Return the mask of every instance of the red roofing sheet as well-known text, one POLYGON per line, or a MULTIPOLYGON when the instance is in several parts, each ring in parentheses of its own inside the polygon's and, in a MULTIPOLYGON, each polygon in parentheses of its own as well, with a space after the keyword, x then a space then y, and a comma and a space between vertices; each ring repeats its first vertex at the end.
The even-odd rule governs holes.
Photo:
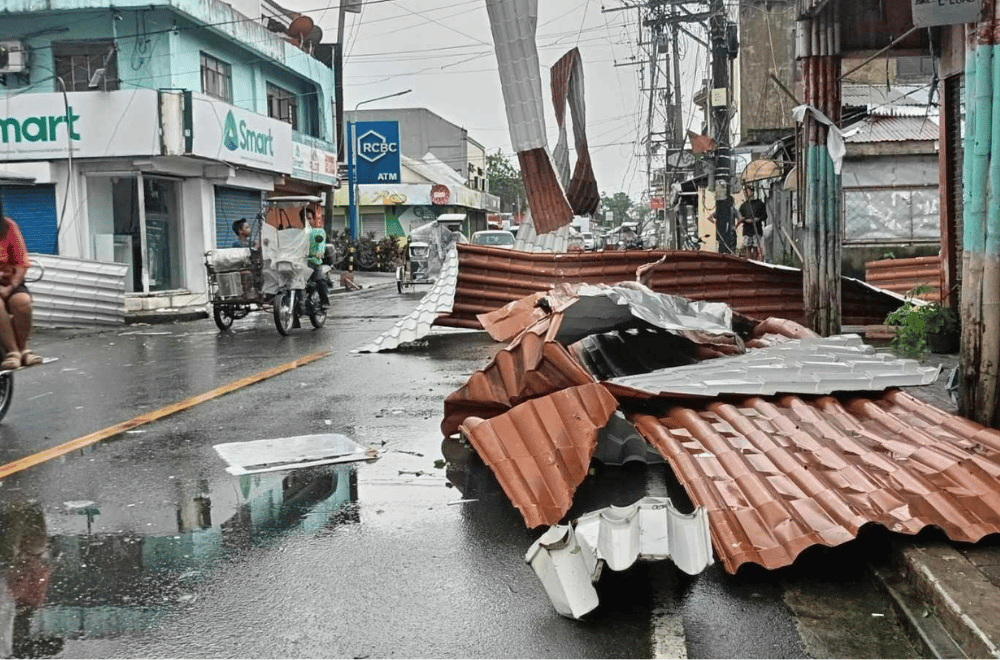
POLYGON ((468 417, 490 418, 505 412, 524 401, 557 392, 565 388, 590 383, 594 380, 563 346, 536 334, 526 333, 514 344, 499 352, 485 369, 475 372, 464 386, 447 397, 444 404, 444 418, 440 427, 444 435, 449 436, 457 432, 460 424, 468 417))
MULTIPOLYGON (((437 325, 480 328, 476 315, 494 311, 506 304, 563 282, 573 283, 608 284, 635 280, 637 268, 665 256, 666 260, 652 272, 647 284, 655 291, 683 296, 690 299, 727 302, 736 312, 759 319, 773 316, 804 323, 802 272, 797 269, 763 265, 733 256, 707 252, 638 250, 571 253, 532 253, 510 250, 499 251, 467 244, 458 244, 459 272, 453 310, 435 320, 437 325)), ((900 306, 900 299, 890 294, 875 290, 849 278, 842 278, 842 322, 847 325, 870 325, 883 323, 886 315, 900 306)))
POLYGON ((551 80, 552 98, 558 126, 563 129, 565 120, 565 108, 568 101, 573 121, 574 147, 577 158, 573 173, 566 191, 566 197, 575 214, 580 215, 589 215, 595 213, 600 203, 600 195, 593 170, 585 129, 585 106, 583 88, 583 74, 582 59, 578 48, 573 48, 555 63, 551 70, 551 80))
POLYGON ((889 259, 865 262, 865 280, 871 285, 905 295, 919 285, 929 285, 933 291, 921 294, 919 298, 930 301, 937 301, 941 299, 941 288, 943 277, 942 263, 940 255, 898 259, 889 259))
POLYGON ((518 152, 520 168, 524 181, 530 207, 532 220, 537 233, 541 234, 554 231, 570 223, 573 217, 573 212, 560 183, 547 150, 542 148, 518 152))
POLYGON ((931 525, 941 528, 952 540, 974 542, 1000 530, 1000 433, 927 404, 897 389, 876 397, 752 397, 734 401, 672 406, 664 416, 634 415, 635 427, 662 452, 695 504, 707 508, 714 547, 728 571, 734 572, 746 561, 773 568, 789 565, 807 547, 818 544, 832 546, 851 540, 865 523, 876 522, 895 532, 914 534, 931 525))
POLYGON ((605 426, 617 407, 615 399, 599 384, 591 383, 523 403, 504 414, 487 421, 473 417, 466 419, 461 429, 484 462, 491 468, 508 497, 521 512, 529 527, 557 524, 570 508, 575 490, 586 476, 597 442, 598 431, 605 426))

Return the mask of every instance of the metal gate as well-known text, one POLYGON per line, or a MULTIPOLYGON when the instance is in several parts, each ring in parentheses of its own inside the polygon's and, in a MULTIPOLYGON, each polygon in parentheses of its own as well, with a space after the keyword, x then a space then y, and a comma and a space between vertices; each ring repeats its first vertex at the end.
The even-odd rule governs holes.
POLYGON ((215 186, 216 248, 222 248, 229 247, 236 238, 232 230, 232 223, 241 218, 253 219, 261 209, 262 197, 262 191, 230 187, 215 186))
POLYGON ((0 198, 4 214, 17 224, 24 238, 28 252, 47 254, 58 254, 58 244, 57 235, 58 231, 56 202, 54 185, 23 186, 15 185, 1 185, 0 190, 0 198))
POLYGON ((385 215, 383 211, 378 213, 364 213, 361 218, 362 226, 361 235, 365 236, 369 233, 373 234, 376 241, 386 236, 385 219, 385 215))

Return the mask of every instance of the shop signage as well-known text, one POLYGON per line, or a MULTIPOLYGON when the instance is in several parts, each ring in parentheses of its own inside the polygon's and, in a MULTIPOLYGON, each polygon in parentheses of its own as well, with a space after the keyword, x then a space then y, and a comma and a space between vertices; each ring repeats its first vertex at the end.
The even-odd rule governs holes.
POLYGON ((649 201, 649 205, 651 210, 659 210, 664 208, 664 199, 661 195, 656 197, 651 197, 649 201))
POLYGON ((0 105, 0 161, 66 159, 71 145, 73 158, 159 155, 159 138, 157 122, 157 94, 155 90, 120 90, 109 92, 69 92, 65 97, 60 93, 22 94, 6 97, 0 105))
POLYGON ((192 140, 191 154, 277 173, 292 173, 292 130, 290 124, 227 104, 200 93, 192 93, 192 140))
POLYGON ((450 199, 450 191, 448 187, 442 184, 437 184, 431 187, 431 200, 433 204, 440 205, 444 205, 448 203, 450 199))
POLYGON ((301 142, 295 136, 292 148, 292 174, 293 178, 329 185, 335 185, 337 180, 337 157, 335 152, 331 152, 318 147, 301 142))
POLYGON ((926 27, 978 22, 980 18, 982 0, 912 0, 913 27, 926 27))
POLYGON ((354 128, 356 156, 355 155, 357 183, 362 184, 392 184, 401 182, 399 131, 398 121, 379 121, 377 122, 357 122, 354 128))

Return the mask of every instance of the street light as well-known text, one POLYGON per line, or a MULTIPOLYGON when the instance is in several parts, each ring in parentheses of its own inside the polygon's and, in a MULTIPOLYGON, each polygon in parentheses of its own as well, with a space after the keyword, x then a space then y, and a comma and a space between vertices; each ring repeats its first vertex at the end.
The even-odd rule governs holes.
POLYGON ((404 95, 410 93, 412 88, 399 92, 362 101, 357 104, 350 125, 350 148, 349 153, 350 161, 348 170, 349 180, 349 232, 352 240, 356 240, 359 234, 358 209, 358 189, 356 166, 357 152, 356 131, 357 115, 358 109, 361 105, 385 99, 404 95))

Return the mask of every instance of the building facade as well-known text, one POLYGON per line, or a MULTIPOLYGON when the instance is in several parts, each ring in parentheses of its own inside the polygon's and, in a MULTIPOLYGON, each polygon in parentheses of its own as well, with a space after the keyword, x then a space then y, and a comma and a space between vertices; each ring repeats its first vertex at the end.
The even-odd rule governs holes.
POLYGON ((29 251, 128 264, 126 310, 197 305, 206 301, 205 251, 232 243, 232 221, 258 213, 264 196, 322 194, 336 185, 336 144, 332 109, 334 86, 331 51, 308 19, 295 24, 291 13, 279 11, 274 3, 241 2, 244 15, 218 0, 147 0, 143 2, 10 0, 0 14, 0 42, 20 54, 0 69, 0 197, 5 211, 23 228, 29 251))
MULTIPOLYGON (((467 130, 446 120, 425 108, 366 110, 345 113, 348 122, 398 121, 399 127, 399 147, 401 155, 401 182, 386 185, 362 184, 357 187, 359 230, 364 234, 372 233, 377 238, 389 235, 403 236, 409 234, 411 228, 422 225, 445 213, 466 214, 465 235, 487 228, 487 215, 499 212, 499 197, 489 194, 485 148, 469 136, 467 130)), ((334 227, 341 228, 348 226, 349 192, 345 186, 335 192, 334 227)))

